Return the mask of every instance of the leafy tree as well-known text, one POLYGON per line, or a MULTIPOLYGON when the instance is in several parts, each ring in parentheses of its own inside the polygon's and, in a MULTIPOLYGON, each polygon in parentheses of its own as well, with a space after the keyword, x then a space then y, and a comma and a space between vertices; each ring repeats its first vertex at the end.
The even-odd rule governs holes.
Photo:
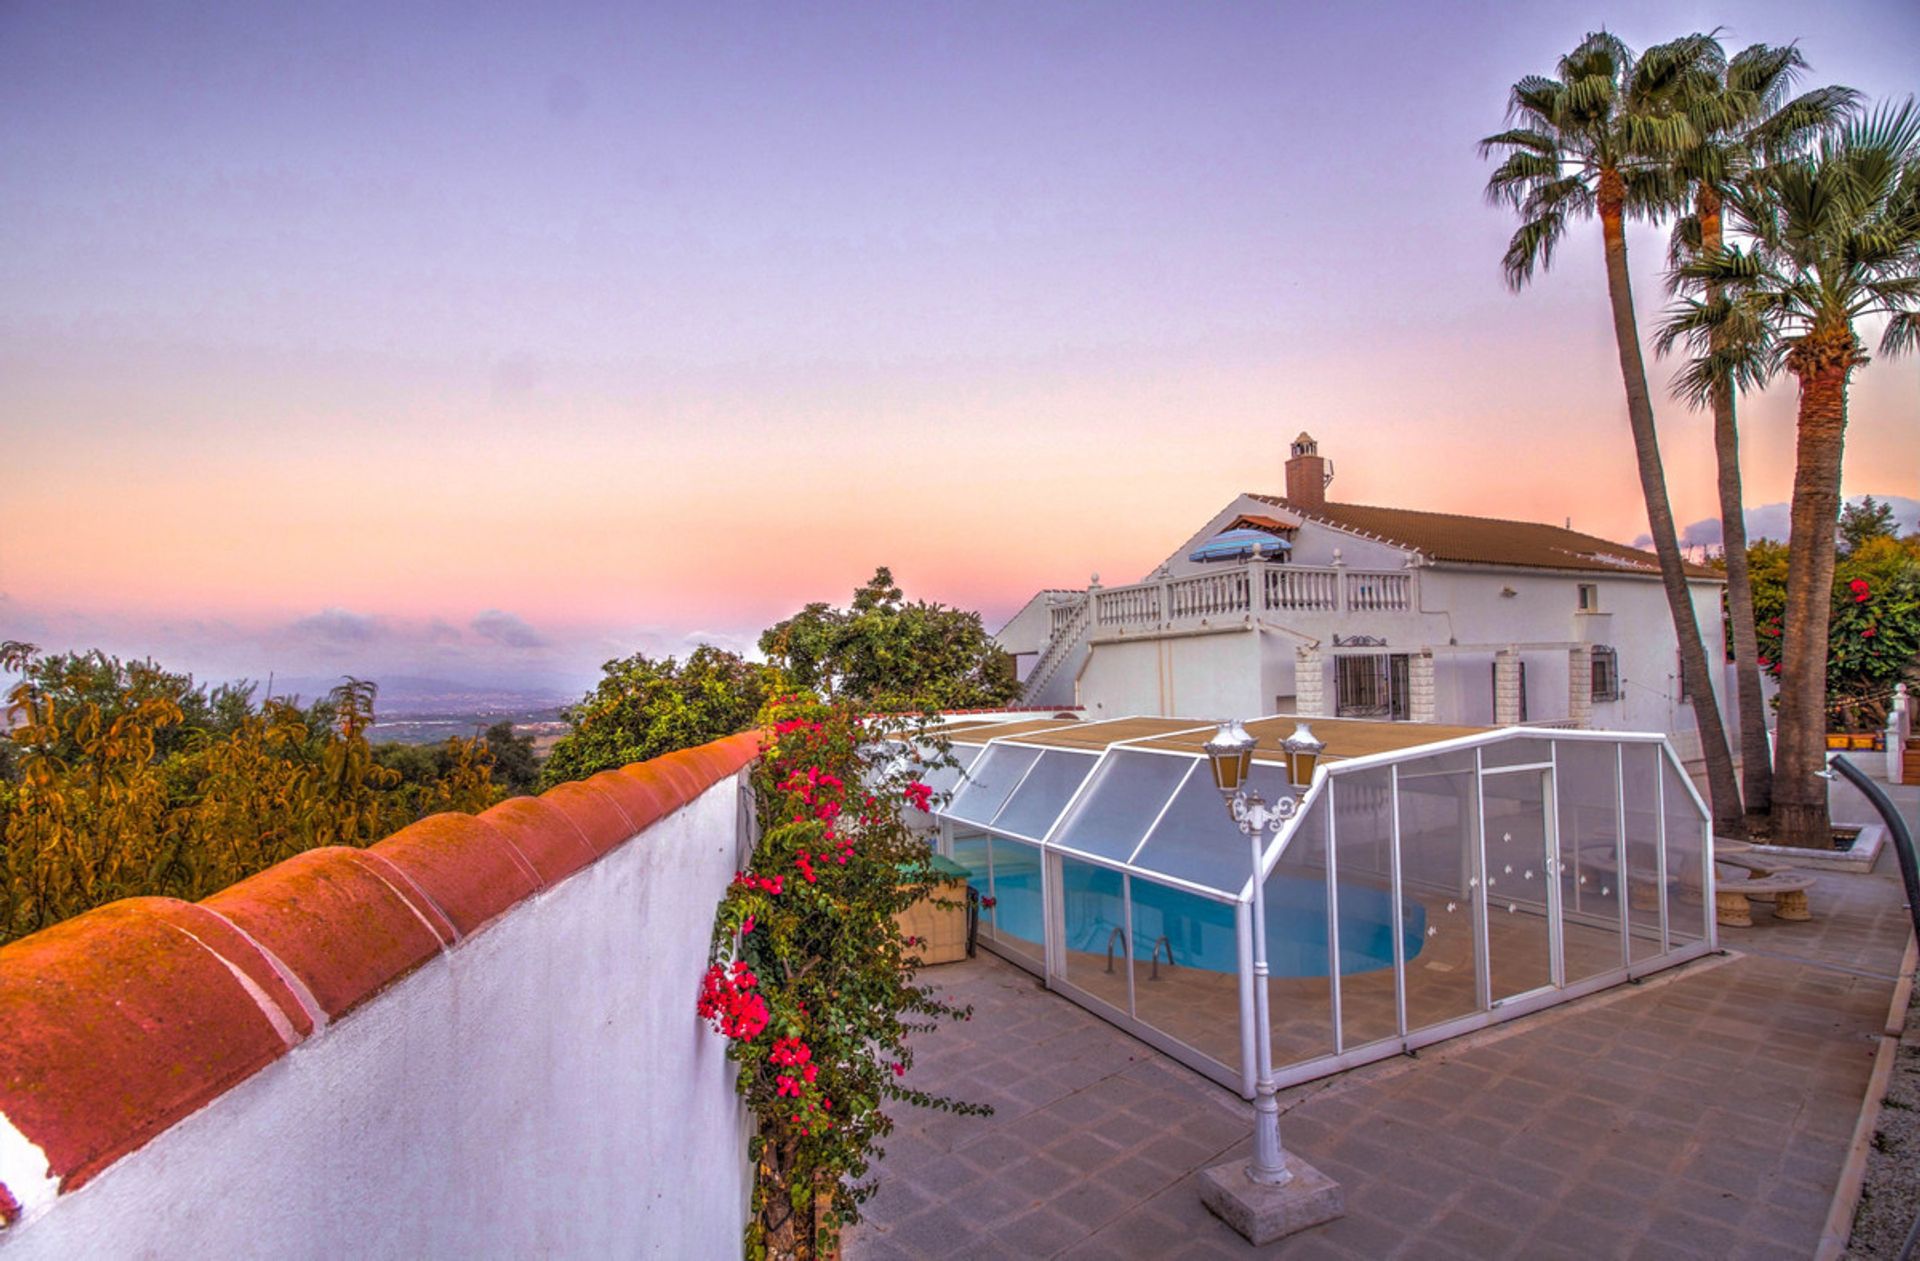
POLYGON ((1679 269, 1693 291, 1670 312, 1664 340, 1685 340, 1695 354, 1686 381, 1697 390, 1725 377, 1744 389, 1760 388, 1783 368, 1799 383, 1795 481, 1792 499, 1774 802, 1774 834, 1789 843, 1823 847, 1830 843, 1823 779, 1830 594, 1833 583, 1848 386, 1852 373, 1870 358, 1854 322, 1880 315, 1887 319, 1880 352, 1890 358, 1920 346, 1920 119, 1910 101, 1854 121, 1807 154, 1767 164, 1728 205, 1749 245, 1724 247, 1679 269))
POLYGON ((532 793, 538 786, 540 769, 532 738, 516 735, 513 723, 507 719, 491 725, 485 732, 483 739, 492 756, 494 781, 508 796, 532 793))
POLYGON ((455 737, 435 744, 413 745, 395 743, 373 746, 374 761, 379 767, 399 777, 390 792, 390 802, 415 819, 446 810, 476 808, 453 803, 472 800, 487 804, 504 794, 499 785, 498 765, 494 758, 494 744, 486 739, 464 739, 455 737))
MULTIPOLYGON (((1885 724, 1889 696, 1896 683, 1920 681, 1920 537, 1898 538, 1882 535, 1867 539, 1838 559, 1829 601, 1826 724, 1830 729, 1874 730, 1885 724)), ((1763 667, 1776 677, 1780 674, 1789 573, 1789 547, 1764 541, 1751 550, 1763 667)))
POLYGON ((1742 823, 1741 799, 1724 728, 1711 685, 1712 673, 1694 611, 1665 481, 1631 291, 1624 224, 1628 216, 1652 220, 1678 210, 1680 195, 1670 164, 1700 139, 1684 107, 1686 90, 1697 84, 1717 45, 1706 36, 1689 36, 1636 56, 1620 39, 1604 31, 1589 35, 1558 63, 1555 76, 1529 75, 1513 85, 1508 129, 1483 139, 1481 153, 1505 155, 1487 182, 1489 199, 1512 207, 1521 217, 1502 264, 1509 286, 1517 290, 1548 265, 1574 219, 1599 215, 1612 318, 1643 497, 1681 657, 1683 691, 1692 706, 1705 756, 1714 817, 1731 828, 1742 823))
MULTIPOLYGON (((1702 55, 1680 89, 1696 140, 1671 157, 1670 174, 1692 196, 1692 211, 1675 222, 1669 259, 1673 265, 1717 253, 1725 246, 1722 209, 1765 163, 1803 150, 1817 134, 1849 115, 1858 95, 1843 87, 1823 87, 1789 99, 1794 77, 1806 64, 1797 47, 1754 44, 1727 61, 1717 41, 1709 38, 1699 47, 1702 55)), ((1694 390, 1693 401, 1711 404, 1727 585, 1726 600, 1740 721, 1744 807, 1750 819, 1769 811, 1772 792, 1772 762, 1758 656, 1740 469, 1735 386, 1723 368, 1703 397, 1694 390)))
POLYGON ((123 664, 98 652, 41 656, 28 644, 0 644, 0 667, 23 676, 8 696, 10 781, 0 785, 0 940, 40 928, 115 898, 151 894, 197 899, 302 850, 325 845, 365 845, 429 812, 482 809, 494 799, 490 755, 483 742, 454 740, 407 771, 386 765, 366 740, 376 688, 351 678, 309 709, 275 698, 253 707, 248 684, 208 690, 148 662, 123 664))
POLYGON ((1872 539, 1890 539, 1898 537, 1899 530, 1891 504, 1877 502, 1870 494, 1857 503, 1843 506, 1839 522, 1841 555, 1849 555, 1856 552, 1872 539))
POLYGON ((934 710, 990 707, 1007 704, 1020 694, 1011 658, 990 641, 978 614, 923 601, 906 602, 889 569, 882 567, 854 595, 848 610, 816 602, 764 632, 758 643, 769 659, 782 666, 795 684, 881 711, 934 710))
POLYGON ((682 662, 672 657, 656 660, 641 654, 605 663, 601 683, 564 714, 571 730, 554 745, 541 772, 541 782, 548 787, 746 730, 778 685, 778 672, 712 646, 702 644, 682 662))
MULTIPOLYGON (((155 731, 155 756, 165 758, 185 748, 199 733, 231 731, 237 715, 247 711, 254 685, 245 681, 218 686, 210 691, 187 674, 168 671, 150 659, 125 661, 98 651, 42 655, 32 645, 10 642, 3 647, 13 650, 12 665, 0 664, 21 676, 20 682, 43 695, 63 711, 74 706, 93 706, 106 724, 149 701, 160 700, 180 710, 180 718, 155 731)), ((64 742, 47 751, 70 759, 80 751, 68 734, 52 736, 64 742)))

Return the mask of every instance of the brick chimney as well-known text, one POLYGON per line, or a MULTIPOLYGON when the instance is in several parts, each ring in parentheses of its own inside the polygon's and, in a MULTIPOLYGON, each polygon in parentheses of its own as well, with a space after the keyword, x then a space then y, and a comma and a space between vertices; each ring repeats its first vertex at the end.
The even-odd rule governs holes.
POLYGON ((1333 478, 1332 463, 1318 454, 1317 442, 1303 430, 1292 444, 1290 457, 1285 466, 1286 498, 1290 504, 1309 511, 1321 510, 1326 504, 1326 486, 1333 478))

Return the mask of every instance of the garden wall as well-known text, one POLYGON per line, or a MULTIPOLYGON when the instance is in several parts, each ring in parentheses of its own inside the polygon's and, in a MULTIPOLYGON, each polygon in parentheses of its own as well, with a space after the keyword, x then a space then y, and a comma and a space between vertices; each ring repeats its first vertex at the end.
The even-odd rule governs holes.
POLYGON ((146 1255, 166 1257, 695 1256, 730 1250, 746 1222, 748 1121, 733 1092, 723 1046, 693 1014, 715 905, 739 865, 749 816, 737 775, 757 750, 749 734, 501 804, 480 816, 436 815, 368 849, 312 850, 197 904, 145 898, 110 904, 0 950, 0 1259, 146 1255))

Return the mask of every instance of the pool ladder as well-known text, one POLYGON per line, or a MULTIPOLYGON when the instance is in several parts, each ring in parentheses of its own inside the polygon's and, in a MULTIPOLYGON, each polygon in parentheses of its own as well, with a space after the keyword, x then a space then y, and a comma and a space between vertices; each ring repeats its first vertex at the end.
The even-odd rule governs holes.
MULTIPOLYGON (((1151 968, 1149 980, 1158 980, 1158 966, 1162 948, 1164 948, 1167 963, 1171 971, 1175 966, 1170 940, 1163 934, 1155 940, 1150 958, 1151 968)), ((1114 970, 1114 945, 1117 938, 1123 950, 1130 950, 1125 928, 1115 927, 1109 935, 1106 950, 1106 973, 1111 974, 1114 970)))

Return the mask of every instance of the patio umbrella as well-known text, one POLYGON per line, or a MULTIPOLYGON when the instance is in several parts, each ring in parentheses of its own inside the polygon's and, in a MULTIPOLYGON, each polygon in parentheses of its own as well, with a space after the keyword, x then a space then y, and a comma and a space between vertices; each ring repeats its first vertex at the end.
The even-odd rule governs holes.
POLYGON ((1238 560, 1259 554, 1274 555, 1291 550, 1291 543, 1263 531, 1249 528, 1237 528, 1224 531, 1190 553, 1189 560, 1200 563, 1238 560))

